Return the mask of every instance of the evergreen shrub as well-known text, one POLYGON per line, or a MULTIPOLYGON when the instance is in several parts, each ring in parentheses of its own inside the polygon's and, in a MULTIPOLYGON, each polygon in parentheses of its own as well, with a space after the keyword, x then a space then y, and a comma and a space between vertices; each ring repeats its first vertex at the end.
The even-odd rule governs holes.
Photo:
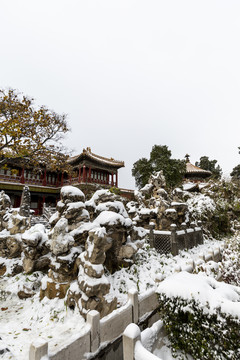
POLYGON ((165 293, 160 293, 159 298, 162 319, 163 319, 168 336, 174 351, 181 350, 190 355, 196 360, 235 360, 240 359, 240 346, 239 342, 240 334, 240 323, 239 318, 235 318, 230 314, 223 313, 220 308, 216 308, 216 313, 211 313, 208 307, 204 306, 197 300, 193 299, 184 299, 180 297, 168 297, 165 293))

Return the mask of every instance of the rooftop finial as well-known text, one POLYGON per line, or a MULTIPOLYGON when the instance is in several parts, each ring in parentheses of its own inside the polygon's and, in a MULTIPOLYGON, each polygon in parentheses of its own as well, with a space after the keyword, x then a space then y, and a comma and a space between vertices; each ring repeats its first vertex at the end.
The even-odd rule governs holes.
POLYGON ((188 154, 185 155, 186 161, 186 162, 190 162, 190 155, 188 154))

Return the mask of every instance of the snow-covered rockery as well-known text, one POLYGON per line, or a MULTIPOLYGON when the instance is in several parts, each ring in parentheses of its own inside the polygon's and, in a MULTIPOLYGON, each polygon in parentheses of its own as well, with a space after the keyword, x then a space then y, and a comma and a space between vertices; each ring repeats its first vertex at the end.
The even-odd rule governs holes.
MULTIPOLYGON (((120 198, 107 190, 98 190, 89 201, 85 201, 85 196, 82 191, 75 187, 66 186, 61 189, 60 200, 57 205, 56 211, 50 219, 51 230, 47 230, 41 223, 30 227, 30 216, 21 216, 18 209, 11 209, 10 198, 2 192, 0 198, 1 223, 0 242, 0 255, 4 258, 12 258, 11 266, 0 263, 1 274, 15 274, 22 271, 29 274, 35 271, 40 271, 44 273, 40 288, 40 299, 46 297, 50 299, 56 298, 66 298, 66 303, 72 308, 78 307, 83 316, 90 310, 97 309, 103 317, 117 307, 117 299, 110 295, 110 284, 105 275, 105 271, 112 273, 122 267, 133 264, 134 256, 142 242, 141 241, 146 235, 145 230, 134 226, 120 198), (16 218, 20 225, 16 227, 16 218)), ((34 295, 34 289, 21 291, 21 297, 29 297, 34 295)))
POLYGON ((131 218, 137 225, 148 228, 149 222, 155 223, 156 229, 163 230, 169 230, 172 223, 179 225, 186 221, 187 204, 182 200, 184 192, 180 189, 176 189, 171 195, 165 189, 166 185, 165 178, 162 171, 160 171, 155 174, 150 176, 148 184, 138 191, 135 191, 135 200, 128 203, 126 207, 131 218))
POLYGON ((138 248, 131 240, 141 240, 145 235, 144 231, 133 226, 132 221, 129 217, 123 204, 116 195, 107 190, 100 190, 95 193, 90 200, 85 202, 85 197, 81 190, 71 186, 66 186, 61 189, 61 199, 57 205, 57 212, 51 217, 50 222, 52 228, 49 233, 49 243, 51 252, 49 270, 48 275, 41 290, 41 299, 45 296, 51 298, 56 296, 63 297, 67 296, 67 303, 72 307, 78 306, 80 312, 84 315, 90 310, 97 309, 103 317, 117 307, 117 300, 109 296, 110 285, 104 274, 105 270, 113 272, 120 267, 132 264, 134 255, 138 248))

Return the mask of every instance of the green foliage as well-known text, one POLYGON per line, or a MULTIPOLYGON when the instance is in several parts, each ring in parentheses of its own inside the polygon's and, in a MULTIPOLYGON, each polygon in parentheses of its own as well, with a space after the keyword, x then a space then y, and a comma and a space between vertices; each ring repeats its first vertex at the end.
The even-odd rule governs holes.
POLYGON ((135 177, 136 185, 140 188, 147 184, 149 178, 152 173, 162 170, 165 177, 167 186, 171 189, 181 183, 186 170, 185 160, 171 159, 171 152, 166 145, 154 145, 150 154, 150 159, 144 158, 140 159, 134 163, 132 171, 132 175, 135 177))
POLYGON ((205 156, 202 156, 200 159, 200 161, 195 163, 195 165, 199 167, 204 170, 211 171, 212 173, 212 178, 215 179, 220 179, 222 174, 222 170, 220 166, 219 165, 215 165, 217 164, 217 160, 209 160, 209 157, 205 156))
POLYGON ((120 189, 115 187, 111 187, 109 190, 110 192, 116 195, 120 195, 121 193, 120 189))
POLYGON ((132 175, 135 177, 135 181, 138 188, 140 188, 144 186, 144 185, 148 183, 148 180, 153 171, 153 168, 150 162, 150 161, 145 158, 142 158, 133 164, 132 175))
POLYGON ((240 164, 238 165, 237 166, 233 168, 232 172, 230 173, 231 177, 233 177, 235 179, 240 179, 240 164))
POLYGON ((207 311, 209 310, 194 299, 188 300, 178 297, 169 298, 164 294, 160 294, 159 299, 162 319, 163 319, 168 336, 174 350, 181 350, 190 355, 196 360, 225 360, 240 359, 240 353, 239 340, 240 332, 240 320, 221 312, 219 307, 214 314, 207 311))

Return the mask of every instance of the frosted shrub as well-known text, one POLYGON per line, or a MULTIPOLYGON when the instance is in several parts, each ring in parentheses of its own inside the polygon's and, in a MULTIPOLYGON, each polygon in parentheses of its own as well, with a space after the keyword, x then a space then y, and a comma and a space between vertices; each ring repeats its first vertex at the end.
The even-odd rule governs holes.
POLYGON ((220 265, 220 270, 222 274, 222 280, 227 283, 234 285, 240 286, 240 237, 239 235, 231 238, 226 241, 225 240, 226 247, 223 252, 222 259, 222 261, 220 265))
POLYGON ((170 340, 174 351, 181 350, 191 355, 196 360, 236 360, 240 358, 239 336, 240 336, 240 320, 228 314, 222 313, 218 307, 214 314, 209 312, 207 308, 203 307, 202 304, 194 299, 185 299, 178 297, 169 297, 164 294, 159 294, 160 307, 162 311, 161 315, 165 325, 169 339, 170 340))

